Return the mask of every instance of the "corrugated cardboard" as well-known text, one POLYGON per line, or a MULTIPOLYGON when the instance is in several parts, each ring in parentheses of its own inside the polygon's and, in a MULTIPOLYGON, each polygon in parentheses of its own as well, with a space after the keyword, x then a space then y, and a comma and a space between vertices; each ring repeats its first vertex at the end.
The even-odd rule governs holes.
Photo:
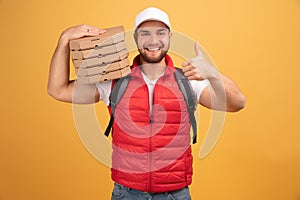
POLYGON ((129 74, 131 71, 130 67, 129 66, 120 70, 112 71, 106 74, 101 74, 90 76, 79 76, 77 77, 77 81, 79 81, 81 83, 87 84, 91 84, 99 82, 104 82, 115 79, 120 78, 129 74))
POLYGON ((123 41, 116 44, 107 46, 99 46, 92 49, 90 49, 79 51, 72 51, 72 59, 75 60, 85 59, 89 58, 100 57, 104 55, 109 54, 115 53, 126 49, 126 43, 123 41))
POLYGON ((125 37, 124 28, 121 26, 106 29, 106 32, 98 36, 86 37, 73 40, 69 42, 73 63, 75 67, 75 71, 77 75, 77 80, 82 83, 92 84, 93 83, 111 80, 119 78, 126 75, 130 73, 130 69, 128 57, 129 54, 125 42, 125 37))
POLYGON ((86 68, 75 68, 77 76, 89 76, 102 74, 106 74, 112 71, 120 70, 124 68, 129 66, 130 64, 129 60, 130 59, 126 58, 120 61, 116 62, 115 62, 108 64, 106 64, 94 67, 86 68))
POLYGON ((123 26, 119 26, 115 27, 106 29, 106 32, 100 35, 91 37, 86 37, 73 40, 70 41, 69 44, 71 50, 81 50, 92 49, 98 46, 105 46, 114 44, 125 40, 125 34, 123 26))
POLYGON ((126 49, 119 52, 111 54, 107 54, 99 57, 85 59, 83 60, 73 60, 73 62, 76 68, 80 68, 78 67, 84 68, 91 67, 99 65, 108 64, 117 61, 119 61, 126 58, 129 54, 127 50, 128 49, 126 49))

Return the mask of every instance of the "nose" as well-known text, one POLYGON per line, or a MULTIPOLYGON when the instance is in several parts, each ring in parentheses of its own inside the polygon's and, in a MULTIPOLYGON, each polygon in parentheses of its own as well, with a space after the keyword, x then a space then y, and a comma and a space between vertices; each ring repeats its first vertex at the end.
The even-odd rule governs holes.
POLYGON ((154 44, 158 42, 159 41, 157 35, 155 34, 151 34, 150 39, 149 37, 149 42, 152 44, 154 44))

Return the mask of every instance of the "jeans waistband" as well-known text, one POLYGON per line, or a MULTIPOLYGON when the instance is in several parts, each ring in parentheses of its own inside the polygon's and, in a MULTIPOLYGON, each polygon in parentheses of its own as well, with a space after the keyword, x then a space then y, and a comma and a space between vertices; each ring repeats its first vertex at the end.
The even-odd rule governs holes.
POLYGON ((180 189, 166 192, 161 192, 157 193, 153 192, 148 192, 134 189, 130 188, 116 182, 115 183, 115 184, 121 187, 122 187, 128 191, 133 190, 133 191, 145 194, 170 194, 175 193, 182 190, 186 188, 188 188, 188 186, 185 187, 180 189))

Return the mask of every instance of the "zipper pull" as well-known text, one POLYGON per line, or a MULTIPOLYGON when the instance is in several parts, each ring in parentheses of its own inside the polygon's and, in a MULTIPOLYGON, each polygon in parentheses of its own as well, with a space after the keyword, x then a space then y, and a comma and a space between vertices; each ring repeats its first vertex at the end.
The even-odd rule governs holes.
POLYGON ((152 124, 153 123, 153 119, 150 117, 149 123, 152 124))

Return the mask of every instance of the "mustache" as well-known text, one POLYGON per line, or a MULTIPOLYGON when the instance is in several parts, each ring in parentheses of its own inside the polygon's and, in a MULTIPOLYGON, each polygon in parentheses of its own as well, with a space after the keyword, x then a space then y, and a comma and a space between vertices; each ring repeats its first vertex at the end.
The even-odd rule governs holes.
POLYGON ((146 49, 150 49, 155 48, 164 49, 165 47, 165 45, 161 44, 150 44, 148 45, 144 45, 143 48, 146 49))

